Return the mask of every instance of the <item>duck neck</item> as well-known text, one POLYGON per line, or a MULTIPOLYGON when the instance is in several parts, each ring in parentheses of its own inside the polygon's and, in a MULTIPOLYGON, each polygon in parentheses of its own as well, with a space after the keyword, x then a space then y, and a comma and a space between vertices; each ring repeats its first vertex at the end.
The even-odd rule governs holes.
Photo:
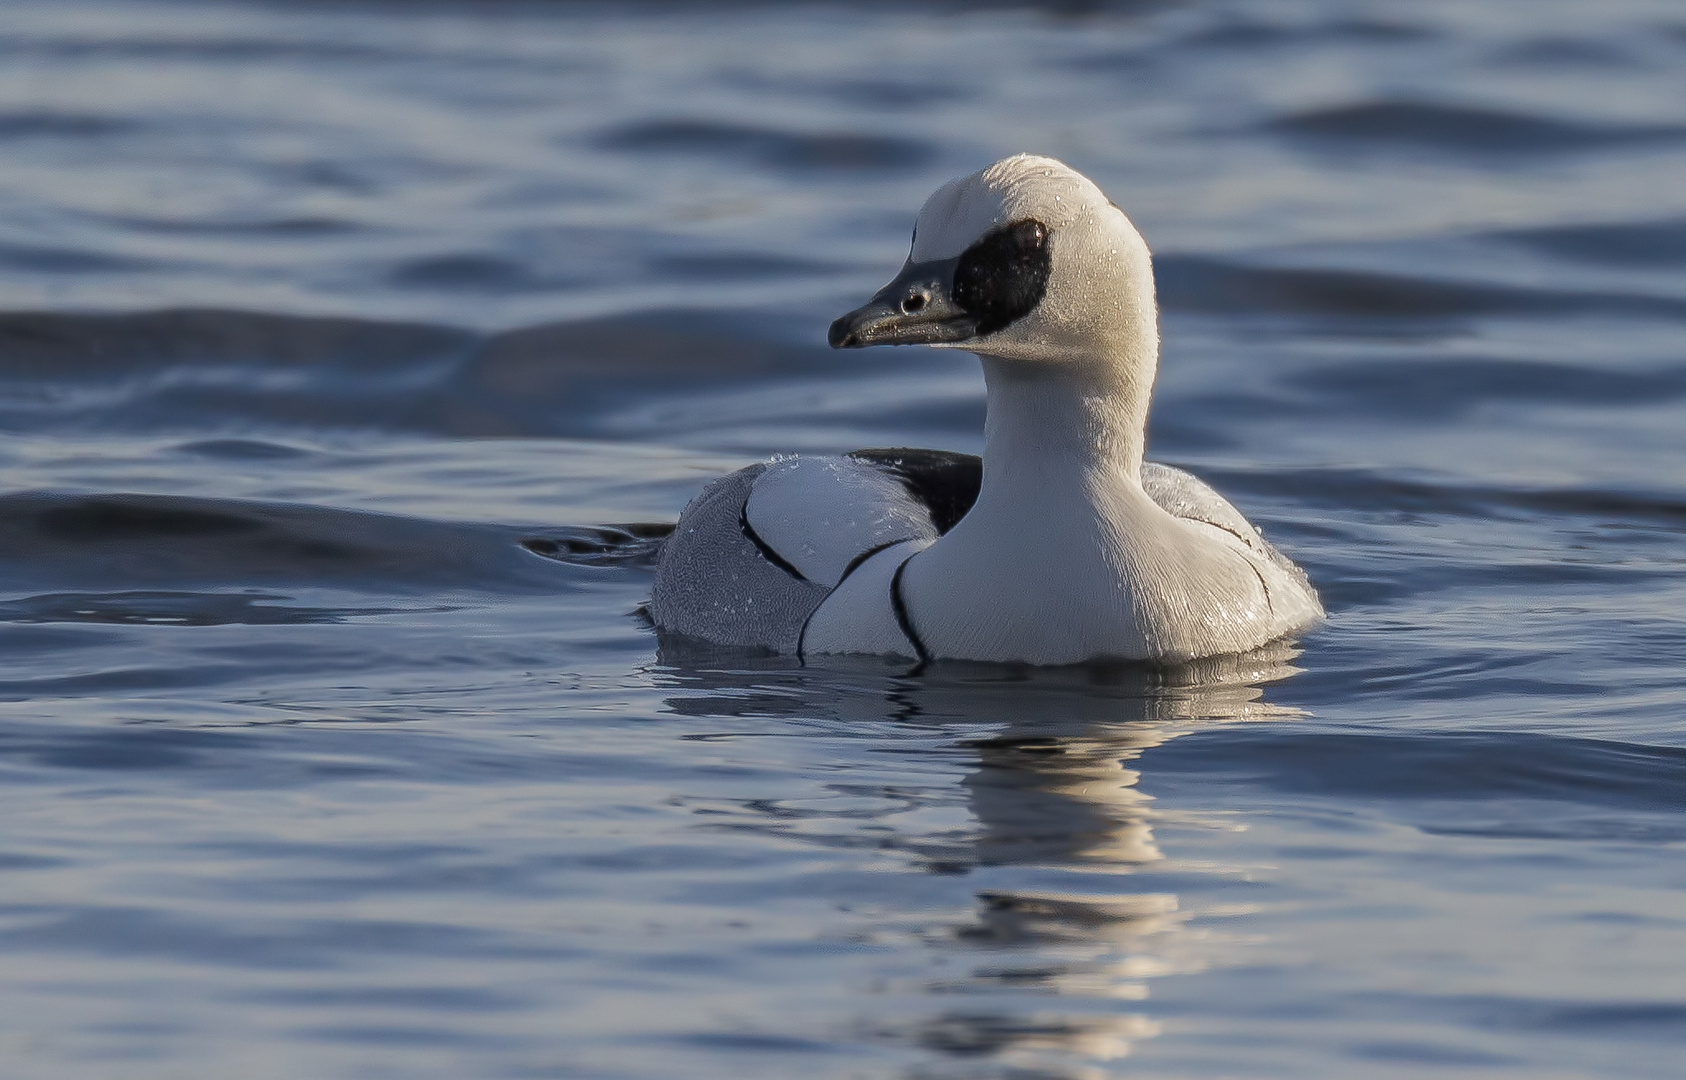
POLYGON ((982 357, 988 392, 983 486, 979 503, 1020 506, 1036 514, 1035 506, 1049 498, 1068 502, 1078 492, 1123 483, 1138 487, 1145 446, 1145 428, 1153 367, 1146 366, 1146 377, 1133 379, 1112 365, 1060 365, 982 357))

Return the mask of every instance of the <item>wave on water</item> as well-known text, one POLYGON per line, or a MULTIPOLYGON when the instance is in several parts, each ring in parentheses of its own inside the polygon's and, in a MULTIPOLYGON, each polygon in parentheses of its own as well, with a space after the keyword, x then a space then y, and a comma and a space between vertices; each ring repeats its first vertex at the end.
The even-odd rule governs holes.
MULTIPOLYGON (((555 565, 647 567, 670 525, 529 529, 516 526, 432 521, 413 517, 316 506, 174 496, 26 493, 0 496, 0 579, 12 587, 57 590, 131 586, 114 594, 108 609, 119 614, 138 598, 160 598, 159 588, 194 584, 259 589, 287 585, 384 591, 551 591, 567 588, 555 565)), ((42 621, 46 612, 75 612, 62 592, 24 598, 0 608, 23 621, 42 621)), ((213 608, 229 599, 218 595, 206 600, 213 608)))
MULTIPOLYGON (((1155 257, 1155 271, 1161 302, 1168 310, 1218 314, 1261 313, 1341 319, 1450 319, 1497 315, 1525 315, 1549 319, 1591 315, 1629 316, 1672 321, 1686 321, 1686 299, 1621 292, 1529 288, 1422 275, 1377 273, 1354 270, 1249 265, 1238 261, 1172 254, 1155 257)), ((1506 241, 1528 243, 1527 239, 1505 236, 1506 241)))
POLYGON ((1386 100, 1306 110, 1274 119, 1265 126, 1269 130, 1327 148, 1387 150, 1425 150, 1477 162, 1521 156, 1588 153, 1612 147, 1681 142, 1686 139, 1686 125, 1599 123, 1529 115, 1524 113, 1424 101, 1386 100))
POLYGON ((1388 810, 1428 832, 1450 835, 1633 842, 1671 844, 1686 839, 1686 824, 1678 819, 1678 794, 1686 780, 1686 748, 1527 732, 1468 730, 1432 733, 1299 732, 1275 728, 1226 731, 1220 739, 1196 734, 1150 751, 1152 772, 1161 790, 1217 782, 1253 786, 1275 798, 1361 806, 1392 802, 1413 804, 1409 810, 1388 810))

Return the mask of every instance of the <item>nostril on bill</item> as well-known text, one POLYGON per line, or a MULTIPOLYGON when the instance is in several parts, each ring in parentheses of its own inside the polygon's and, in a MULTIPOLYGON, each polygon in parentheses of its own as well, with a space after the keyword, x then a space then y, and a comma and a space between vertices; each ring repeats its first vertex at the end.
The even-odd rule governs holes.
POLYGON ((900 309, 905 314, 914 314, 923 309, 928 301, 928 296, 922 292, 917 292, 909 295, 901 302, 900 309))

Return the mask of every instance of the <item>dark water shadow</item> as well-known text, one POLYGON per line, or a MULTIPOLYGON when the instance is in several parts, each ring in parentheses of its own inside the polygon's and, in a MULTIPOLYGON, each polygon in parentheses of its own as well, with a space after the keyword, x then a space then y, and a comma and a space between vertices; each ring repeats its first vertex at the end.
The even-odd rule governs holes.
POLYGON ((1495 231, 1484 234, 1487 239, 1519 247, 1564 261, 1603 266, 1630 267, 1669 267, 1686 265, 1686 222, 1677 218, 1652 221, 1597 223, 1495 231))
POLYGON ((358 617, 396 613, 404 609, 389 607, 325 608, 264 601, 289 601, 289 596, 262 592, 214 593, 171 591, 125 591, 109 593, 51 593, 0 602, 0 623, 76 623, 189 626, 334 624, 358 617))
POLYGON ((1465 163, 1491 164, 1628 147, 1671 144, 1686 140, 1686 127, 1670 124, 1645 124, 1571 120, 1480 106, 1405 99, 1373 101, 1304 110, 1278 117, 1263 125, 1263 129, 1311 150, 1349 153, 1429 153, 1465 163))
POLYGON ((1523 316, 1546 319, 1591 315, 1640 316, 1674 321, 1686 320, 1686 301, 1666 296, 1499 285, 1437 277, 1349 270, 1251 265, 1223 259, 1174 253, 1155 257, 1155 271, 1161 305, 1167 310, 1211 314, 1275 314, 1349 320, 1457 320, 1483 316, 1523 316))
POLYGON ((1686 502, 1673 493, 1578 487, 1529 487, 1474 484, 1420 473, 1403 475, 1382 470, 1334 467, 1328 468, 1253 470, 1215 467, 1202 468, 1204 477, 1228 490, 1292 500, 1307 505, 1370 512, 1408 512, 1417 514, 1479 518, 1573 518, 1635 526, 1653 525, 1674 529, 1686 525, 1686 502))
POLYGON ((1686 397, 1686 365, 1629 371, 1529 359, 1455 355, 1319 365, 1285 377, 1282 385, 1315 402, 1320 415, 1334 403, 1355 413, 1401 420, 1443 420, 1463 416, 1480 408, 1503 404, 1523 408, 1537 403, 1588 406, 1658 404, 1686 397))
POLYGON ((1367 805, 1390 818, 1405 820, 1424 833, 1515 840, 1675 844, 1686 838, 1686 822, 1679 817, 1680 792, 1686 789, 1686 748, 1524 731, 1469 730, 1436 732, 1297 732, 1282 730, 1265 734, 1249 731, 1228 732, 1223 740, 1196 738, 1154 752, 1151 766, 1167 790, 1186 795, 1213 783, 1232 791, 1254 791, 1307 806, 1321 800, 1350 807, 1367 805))
MULTIPOLYGON (((668 525, 525 529, 515 526, 443 521, 309 505, 192 497, 133 494, 88 495, 35 492, 0 495, 0 588, 27 590, 30 599, 14 601, 4 609, 30 622, 76 610, 74 597, 61 603, 51 598, 100 591, 106 598, 89 610, 110 612, 109 621, 137 621, 165 597, 199 595, 214 585, 246 594, 278 586, 351 589, 394 595, 436 596, 463 589, 491 593, 566 591, 574 581, 568 566, 603 568, 648 565, 668 525)), ((234 595, 173 602, 190 621, 238 615, 260 619, 266 613, 234 595)), ((320 615, 341 618, 368 612, 360 606, 320 615)))
POLYGON ((21 110, 0 112, 0 141, 10 141, 48 138, 57 139, 91 139, 131 133, 141 126, 133 121, 103 114, 70 112, 54 110, 21 110))
POLYGON ((1197 30, 1181 39, 1187 44, 1202 49, 1250 51, 1270 48, 1289 49, 1311 45, 1346 44, 1360 46, 1412 45, 1437 40, 1442 33, 1428 26, 1406 21, 1406 11, 1390 12, 1390 17, 1364 16, 1343 16, 1306 24, 1290 24, 1241 15, 1231 15, 1218 24, 1197 30))
POLYGON ((754 167, 790 173, 913 171, 925 165, 935 154, 935 148, 922 142, 887 135, 845 130, 798 131, 715 120, 678 117, 640 121, 602 131, 593 142, 601 149, 648 156, 669 155, 716 157, 754 167))

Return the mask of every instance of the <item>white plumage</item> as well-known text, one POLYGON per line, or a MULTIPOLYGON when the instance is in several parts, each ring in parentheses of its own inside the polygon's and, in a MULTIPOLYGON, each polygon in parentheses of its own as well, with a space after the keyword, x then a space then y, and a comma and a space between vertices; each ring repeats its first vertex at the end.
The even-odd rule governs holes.
POLYGON ((722 643, 813 655, 857 652, 1048 665, 1115 657, 1169 663, 1248 650, 1303 630, 1323 615, 1304 573, 1269 546, 1229 503, 1188 473, 1143 460, 1145 422, 1159 352, 1150 252, 1130 222, 1089 180, 1054 159, 1018 155, 941 187, 920 210, 908 264, 869 304, 836 321, 833 345, 922 344, 971 350, 983 361, 989 402, 981 477, 963 456, 917 451, 873 451, 845 457, 788 459, 723 478, 687 507, 660 560, 650 613, 660 630, 722 643))

